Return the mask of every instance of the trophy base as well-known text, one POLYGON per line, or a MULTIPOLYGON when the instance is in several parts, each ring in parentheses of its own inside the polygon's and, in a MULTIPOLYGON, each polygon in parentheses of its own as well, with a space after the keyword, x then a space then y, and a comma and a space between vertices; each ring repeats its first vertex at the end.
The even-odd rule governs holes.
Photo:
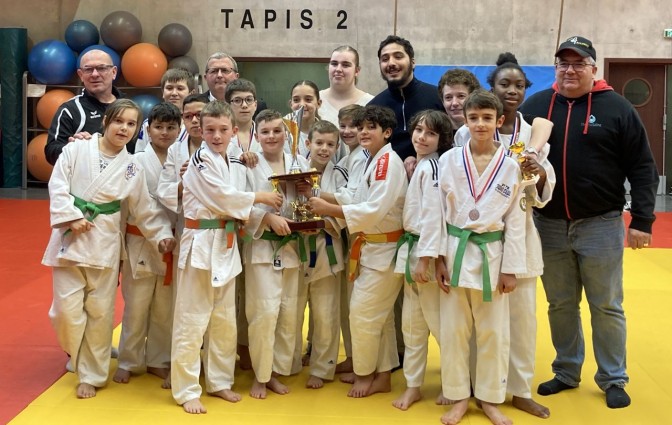
POLYGON ((293 231, 314 231, 319 230, 325 228, 325 220, 319 219, 320 220, 297 221, 292 221, 288 220, 289 227, 293 231))

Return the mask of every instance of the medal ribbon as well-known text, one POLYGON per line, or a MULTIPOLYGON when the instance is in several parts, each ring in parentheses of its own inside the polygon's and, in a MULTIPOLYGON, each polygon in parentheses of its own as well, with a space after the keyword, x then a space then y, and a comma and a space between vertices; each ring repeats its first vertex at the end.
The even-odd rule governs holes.
POLYGON ((468 179, 469 189, 471 194, 476 204, 483 195, 491 186, 494 182, 496 176, 501 169, 506 155, 504 149, 500 149, 500 153, 497 159, 497 165, 493 169, 488 177, 484 186, 480 193, 476 196, 476 185, 474 176, 471 170, 471 166, 467 152, 468 146, 463 147, 463 165, 468 179))
MULTIPOLYGON (((512 157, 513 153, 508 149, 512 144, 516 142, 518 137, 519 137, 520 128, 520 124, 518 114, 516 114, 513 131, 511 138, 507 147, 507 155, 512 157)), ((495 138, 496 140, 501 142, 500 138, 500 134, 498 129, 496 129, 495 134, 495 138)))

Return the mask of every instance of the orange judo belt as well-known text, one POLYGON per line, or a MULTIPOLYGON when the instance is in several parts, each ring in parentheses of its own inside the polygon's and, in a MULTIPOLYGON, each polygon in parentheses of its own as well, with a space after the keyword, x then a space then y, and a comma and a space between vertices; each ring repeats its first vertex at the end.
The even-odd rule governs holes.
MULTIPOLYGON (((173 261, 174 260, 172 252, 167 252, 162 255, 162 260, 166 265, 166 272, 164 278, 163 285, 168 286, 172 283, 172 279, 173 261)), ((137 236, 144 237, 144 236, 138 227, 134 225, 127 224, 126 229, 126 234, 131 234, 137 236)))
POLYGON ((233 247, 234 239, 236 235, 236 221, 232 220, 218 219, 193 219, 185 218, 185 228, 192 229, 225 229, 227 240, 227 248, 230 249, 233 247))
POLYGON ((368 243, 385 243, 396 242, 405 234, 403 229, 390 232, 377 234, 369 234, 357 233, 353 242, 352 243, 349 261, 349 273, 348 277, 350 282, 353 282, 357 277, 359 270, 359 263, 363 244, 368 243))

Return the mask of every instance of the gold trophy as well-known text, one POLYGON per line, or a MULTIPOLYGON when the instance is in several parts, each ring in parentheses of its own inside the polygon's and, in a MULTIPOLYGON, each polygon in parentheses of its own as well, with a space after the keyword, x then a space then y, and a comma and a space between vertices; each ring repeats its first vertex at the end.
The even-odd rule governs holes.
MULTIPOLYGON (((525 142, 517 140, 509 146, 509 150, 513 153, 517 155, 517 161, 522 164, 525 160, 525 158, 522 154, 526 147, 525 142)), ((524 180, 532 180, 535 176, 525 173, 523 173, 524 180)))
MULTIPOLYGON (((527 211, 527 205, 534 206, 534 196, 531 188, 536 182, 535 176, 528 173, 523 173, 523 180, 521 183, 525 196, 520 199, 520 207, 523 211, 527 211)), ((517 155, 517 161, 521 164, 527 159, 522 154, 526 147, 525 142, 517 140, 509 146, 509 150, 513 153, 517 155)))
POLYGON ((322 173, 314 169, 307 172, 302 172, 298 161, 298 145, 300 137, 301 120, 304 108, 302 107, 283 120, 287 128, 288 134, 291 139, 290 151, 292 156, 292 161, 289 174, 279 175, 272 175, 269 179, 273 187, 273 191, 280 192, 280 182, 284 182, 285 194, 285 202, 280 214, 289 220, 289 226, 292 231, 312 231, 325 228, 325 221, 318 215, 312 213, 305 196, 298 194, 296 184, 301 181, 312 181, 312 196, 319 196, 319 177, 322 173))

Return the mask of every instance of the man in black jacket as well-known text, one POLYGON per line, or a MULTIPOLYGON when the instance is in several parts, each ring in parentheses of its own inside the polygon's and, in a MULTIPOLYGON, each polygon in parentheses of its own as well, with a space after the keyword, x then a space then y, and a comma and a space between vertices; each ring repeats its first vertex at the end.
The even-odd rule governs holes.
POLYGON ((626 323, 623 308, 623 268, 624 230, 622 212, 625 201, 624 180, 628 179, 631 185, 632 205, 632 219, 627 236, 628 245, 633 249, 648 247, 651 242, 652 224, 658 175, 645 130, 636 111, 628 101, 617 93, 603 80, 596 80, 596 52, 590 40, 576 35, 562 43, 556 53, 556 80, 552 88, 537 93, 529 98, 521 108, 523 113, 550 119, 555 124, 549 141, 550 149, 549 159, 558 176, 552 199, 544 208, 535 212, 535 221, 541 237, 545 269, 542 279, 549 306, 549 319, 556 356, 552 366, 555 377, 539 385, 539 395, 548 395, 579 386, 585 353, 579 306, 583 289, 590 307, 594 353, 598 367, 594 380, 605 393, 608 408, 628 407, 630 399, 624 388, 629 379, 626 370, 626 323))
POLYGON ((410 176, 415 164, 415 152, 411 142, 411 136, 408 130, 408 125, 413 116, 419 112, 426 109, 444 110, 436 87, 421 81, 414 77, 414 70, 415 64, 413 47, 409 41, 398 36, 390 35, 380 43, 378 54, 381 76, 388 83, 388 88, 380 93, 371 100, 369 104, 389 107, 394 111, 398 124, 391 137, 390 143, 395 152, 401 157, 410 176))
POLYGON ((91 50, 82 56, 77 73, 84 86, 81 94, 74 97, 60 106, 55 114, 48 132, 48 137, 45 149, 46 160, 53 165, 67 143, 73 141, 75 137, 89 139, 93 133, 102 131, 102 119, 105 111, 109 105, 122 95, 112 84, 117 74, 117 68, 113 64, 112 58, 106 52, 99 50, 91 50))

